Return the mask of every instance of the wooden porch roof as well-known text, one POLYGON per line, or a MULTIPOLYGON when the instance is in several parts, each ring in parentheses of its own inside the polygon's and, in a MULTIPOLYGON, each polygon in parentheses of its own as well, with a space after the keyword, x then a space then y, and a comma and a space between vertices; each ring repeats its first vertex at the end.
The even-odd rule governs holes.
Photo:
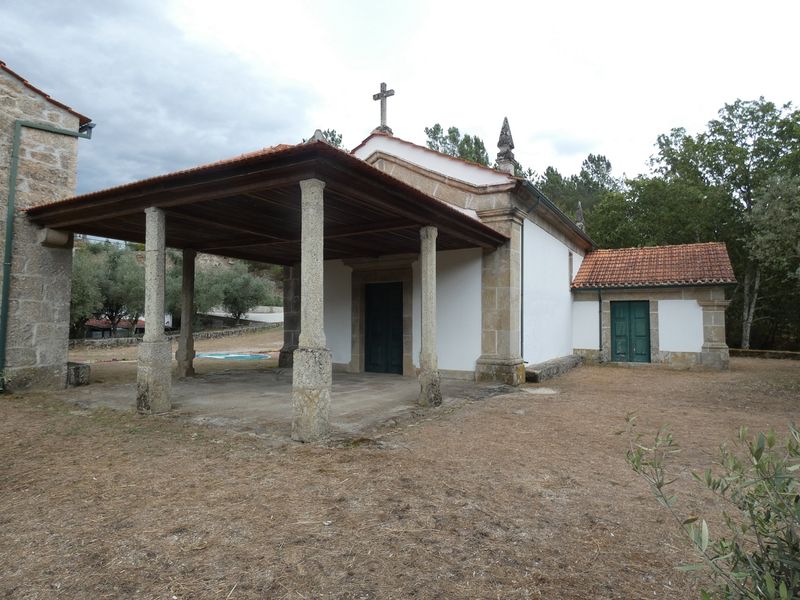
POLYGON ((300 261, 300 180, 317 178, 326 182, 324 210, 325 259, 352 258, 419 252, 419 228, 430 224, 439 227, 438 250, 500 246, 507 237, 453 206, 425 194, 366 163, 319 140, 292 146, 278 146, 230 159, 79 196, 26 210, 30 220, 41 227, 144 243, 145 231, 144 208, 155 206, 166 212, 166 244, 174 248, 188 248, 219 255, 278 264, 294 264, 300 261))

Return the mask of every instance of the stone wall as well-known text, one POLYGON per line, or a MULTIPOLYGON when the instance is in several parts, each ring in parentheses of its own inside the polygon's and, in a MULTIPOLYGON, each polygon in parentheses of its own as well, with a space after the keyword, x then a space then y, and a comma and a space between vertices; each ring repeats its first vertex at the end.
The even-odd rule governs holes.
MULTIPOLYGON (((19 210, 67 198, 75 193, 78 141, 74 138, 23 127, 17 183, 15 228, 11 272, 10 303, 5 372, 6 384, 9 389, 32 387, 65 387, 67 378, 67 349, 72 255, 71 242, 67 247, 53 248, 44 247, 39 241, 40 230, 28 222, 19 210)), ((4 71, 0 71, 0 249, 4 243, 7 209, 10 164, 15 120, 20 119, 47 123, 57 127, 77 131, 79 124, 78 117, 52 104, 4 71)))
MULTIPOLYGON (((192 336, 194 340, 215 339, 243 335, 260 332, 266 329, 278 328, 282 325, 279 323, 264 323, 255 325, 236 328, 195 332, 192 336)), ((70 349, 79 347, 96 348, 101 348, 122 346, 137 345, 142 341, 142 337, 126 337, 122 338, 80 339, 70 339, 68 345, 70 349)), ((170 339, 176 339, 180 336, 178 332, 165 336, 170 339)))

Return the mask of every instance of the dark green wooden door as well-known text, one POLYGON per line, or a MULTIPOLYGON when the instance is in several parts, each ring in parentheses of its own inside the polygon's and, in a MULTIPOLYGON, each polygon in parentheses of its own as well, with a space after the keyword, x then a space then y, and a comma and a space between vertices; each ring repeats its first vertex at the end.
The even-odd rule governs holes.
POLYGON ((649 301, 621 301, 619 302, 611 302, 611 328, 612 360, 620 362, 650 362, 650 338, 649 301))
POLYGON ((394 283, 367 284, 365 288, 365 370, 371 372, 403 374, 403 329, 402 306, 402 282, 394 283))

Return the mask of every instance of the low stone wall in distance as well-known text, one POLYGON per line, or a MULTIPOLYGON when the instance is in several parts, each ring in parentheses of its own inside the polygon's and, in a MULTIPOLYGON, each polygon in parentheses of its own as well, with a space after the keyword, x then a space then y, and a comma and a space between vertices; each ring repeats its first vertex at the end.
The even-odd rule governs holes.
POLYGON ((731 357, 767 358, 770 359, 779 359, 800 360, 800 352, 792 351, 764 350, 740 349, 730 348, 729 352, 731 357))
MULTIPOLYGON (((213 339, 243 335, 259 332, 267 329, 280 327, 282 323, 261 323, 259 324, 235 328, 203 331, 194 333, 193 336, 194 340, 213 339)), ((101 348, 133 345, 137 345, 142 341, 142 337, 126 337, 122 338, 80 339, 73 339, 69 340, 69 348, 83 347, 90 348, 101 348)), ((177 339, 179 333, 167 334, 168 339, 177 339)))

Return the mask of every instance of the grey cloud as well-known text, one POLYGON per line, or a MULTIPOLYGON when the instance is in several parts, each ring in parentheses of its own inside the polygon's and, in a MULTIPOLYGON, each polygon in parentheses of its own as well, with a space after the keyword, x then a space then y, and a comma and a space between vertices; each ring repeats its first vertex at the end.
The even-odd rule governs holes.
POLYGON ((158 14, 158 2, 113 2, 101 1, 60 3, 49 0, 13 1, 0 15, 0 59, 34 84, 97 122, 93 140, 81 142, 78 180, 81 193, 219 159, 268 145, 296 142, 309 131, 306 109, 316 100, 311 90, 265 78, 234 56, 186 40, 180 31, 158 14))

